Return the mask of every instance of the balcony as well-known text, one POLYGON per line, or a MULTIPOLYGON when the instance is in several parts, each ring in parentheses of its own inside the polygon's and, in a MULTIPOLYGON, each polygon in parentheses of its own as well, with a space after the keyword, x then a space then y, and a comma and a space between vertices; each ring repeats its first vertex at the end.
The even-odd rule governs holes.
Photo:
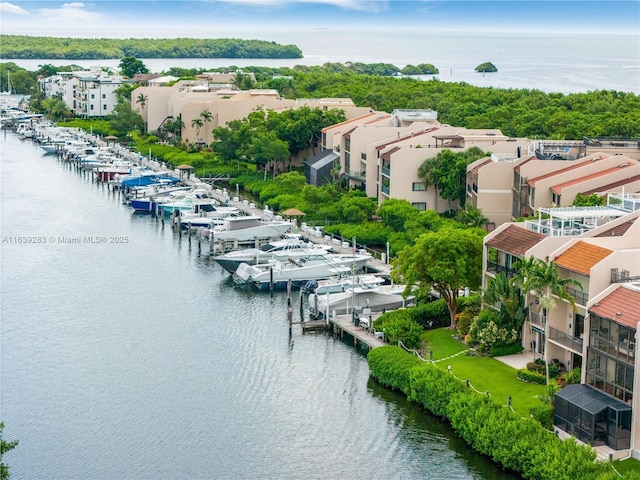
POLYGON ((582 354, 583 344, 583 340, 579 338, 573 336, 562 331, 552 327, 548 327, 549 341, 553 341, 555 343, 563 346, 575 352, 575 353, 582 354))
POLYGON ((390 168, 388 167, 384 167, 384 165, 381 169, 382 175, 384 175, 388 177, 390 177, 390 168))
POLYGON ((504 271, 507 278, 513 277, 516 274, 517 270, 512 268, 507 267, 503 265, 498 264, 498 262, 491 260, 487 260, 487 266, 486 271, 492 273, 497 274, 504 271))
POLYGON ((532 326, 536 326, 543 331, 546 323, 546 317, 538 313, 531 311, 530 312, 530 322, 532 326))
POLYGON ((588 293, 583 292, 580 290, 570 287, 565 287, 566 291, 574 298, 575 302, 577 305, 586 306, 589 297, 588 293))
POLYGON ((385 195, 389 196, 390 190, 388 186, 382 185, 381 186, 381 190, 385 195))

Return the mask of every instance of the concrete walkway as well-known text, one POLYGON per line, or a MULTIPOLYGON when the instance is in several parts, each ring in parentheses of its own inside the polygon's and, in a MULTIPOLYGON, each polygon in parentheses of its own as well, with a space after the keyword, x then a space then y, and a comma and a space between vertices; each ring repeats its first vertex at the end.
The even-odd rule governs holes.
POLYGON ((495 357, 494 358, 499 361, 508 365, 515 369, 522 369, 526 368, 527 363, 533 362, 534 358, 533 353, 524 351, 517 354, 495 357))

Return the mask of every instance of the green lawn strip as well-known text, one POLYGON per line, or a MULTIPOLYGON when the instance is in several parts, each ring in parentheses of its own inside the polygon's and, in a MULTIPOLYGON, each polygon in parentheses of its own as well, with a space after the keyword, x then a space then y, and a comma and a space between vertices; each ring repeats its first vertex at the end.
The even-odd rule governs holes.
POLYGON ((542 404, 536 396, 545 394, 545 386, 523 382, 517 379, 515 369, 491 357, 484 357, 468 356, 463 354, 435 364, 446 370, 450 365, 453 374, 460 379, 464 380, 469 379, 473 387, 483 393, 489 391, 492 399, 502 405, 506 405, 508 395, 512 396, 512 406, 515 411, 524 416, 529 416, 529 408, 542 404))
POLYGON ((632 458, 624 460, 618 460, 614 461, 614 466, 620 474, 633 473, 640 474, 640 461, 632 458))
POLYGON ((438 360, 449 357, 469 348, 453 338, 454 331, 448 328, 441 328, 424 332, 422 338, 424 342, 427 359, 429 350, 433 352, 433 359, 438 367, 446 370, 448 366, 452 366, 452 373, 461 380, 469 379, 474 388, 482 392, 489 391, 493 400, 502 405, 506 405, 508 395, 512 396, 512 406, 516 412, 524 416, 529 416, 529 408, 542 404, 536 396, 545 394, 545 386, 523 382, 516 378, 516 370, 509 366, 491 357, 471 356, 461 354, 440 362, 438 360))
POLYGON ((448 357, 469 348, 452 337, 457 332, 449 328, 440 328, 438 329, 430 330, 423 333, 421 338, 425 346, 426 356, 427 360, 429 357, 429 352, 433 351, 433 360, 437 360, 448 357))

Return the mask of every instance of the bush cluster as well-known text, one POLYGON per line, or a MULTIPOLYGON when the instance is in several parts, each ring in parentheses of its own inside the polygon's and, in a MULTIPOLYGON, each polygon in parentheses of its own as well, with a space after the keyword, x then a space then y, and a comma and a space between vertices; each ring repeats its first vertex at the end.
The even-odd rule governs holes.
POLYGON ((546 383, 546 375, 544 374, 538 373, 524 369, 517 369, 517 377, 518 379, 529 383, 533 383, 545 385, 546 383))
POLYGON ((372 350, 368 356, 369 367, 373 376, 383 384, 401 390, 412 400, 418 402, 433 413, 447 418, 455 430, 475 450, 488 456, 503 466, 520 474, 523 478, 544 480, 603 479, 610 473, 607 464, 596 461, 596 454, 591 448, 577 444, 573 439, 564 441, 544 429, 539 422, 531 418, 523 418, 507 407, 499 405, 489 398, 475 393, 446 372, 431 364, 422 362, 415 357, 397 347, 387 346, 372 350))

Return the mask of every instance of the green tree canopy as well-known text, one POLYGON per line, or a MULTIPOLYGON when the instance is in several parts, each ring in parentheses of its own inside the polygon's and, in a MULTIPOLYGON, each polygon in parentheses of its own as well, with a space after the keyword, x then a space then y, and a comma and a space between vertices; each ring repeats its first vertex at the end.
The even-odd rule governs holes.
POLYGON ((406 246, 393 261, 391 275, 397 283, 405 283, 409 289, 416 286, 421 294, 426 297, 433 289, 447 304, 451 319, 451 327, 456 329, 456 318, 459 292, 467 287, 473 291, 480 286, 482 267, 482 236, 478 234, 476 230, 469 230, 446 228, 441 230, 421 235, 413 246, 406 246))
POLYGON ((128 78, 133 78, 137 74, 142 74, 149 73, 148 69, 142 61, 133 57, 125 57, 120 60, 119 67, 122 75, 128 78))

